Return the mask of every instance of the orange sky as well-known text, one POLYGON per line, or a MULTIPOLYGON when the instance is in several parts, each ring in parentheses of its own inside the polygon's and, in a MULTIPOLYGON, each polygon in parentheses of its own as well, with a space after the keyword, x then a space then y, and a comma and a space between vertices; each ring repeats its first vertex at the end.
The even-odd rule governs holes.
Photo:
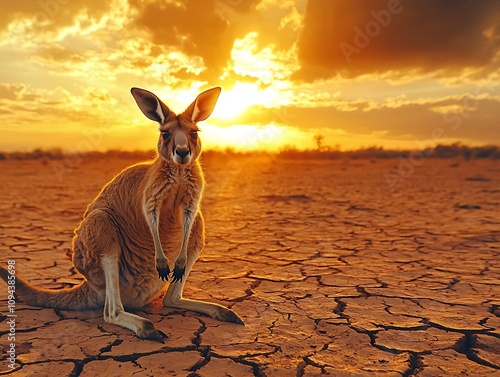
POLYGON ((389 148, 417 148, 458 141, 470 144, 500 144, 500 2, 496 0, 245 0, 96 0, 80 1, 58 0, 3 0, 0 19, 0 150, 6 151, 57 147, 76 152, 113 148, 128 150, 154 148, 158 127, 142 115, 129 92, 133 85, 155 92, 172 110, 181 111, 202 91, 216 85, 224 88, 214 114, 201 125, 204 148, 222 148, 278 150, 288 145, 304 148, 314 148, 313 136, 319 133, 325 136, 325 144, 348 149, 377 145, 389 148))

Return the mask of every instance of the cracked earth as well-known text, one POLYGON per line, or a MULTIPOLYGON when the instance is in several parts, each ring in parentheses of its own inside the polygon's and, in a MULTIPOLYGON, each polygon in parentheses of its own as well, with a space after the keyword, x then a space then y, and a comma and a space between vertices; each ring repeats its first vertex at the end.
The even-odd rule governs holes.
MULTIPOLYGON (((130 331, 105 323, 100 311, 67 311, 37 308, 16 302, 16 368, 12 376, 181 376, 198 377, 221 376, 496 376, 500 375, 500 163, 492 161, 427 160, 390 190, 385 173, 397 170, 398 161, 278 161, 268 157, 229 159, 211 156, 203 159, 207 182, 203 206, 207 229, 206 246, 187 281, 184 297, 213 301, 234 309, 244 320, 247 326, 228 324, 191 312, 162 308, 159 298, 136 313, 148 318, 170 337, 164 344, 138 339, 130 331)), ((116 172, 135 161, 122 159, 94 161, 4 161, 0 162, 0 229, 1 263, 16 259, 16 274, 43 288, 57 288, 75 285, 82 279, 70 262, 72 233, 88 203, 116 172)), ((7 285, 0 283, 1 354, 0 373, 7 373, 7 285)))

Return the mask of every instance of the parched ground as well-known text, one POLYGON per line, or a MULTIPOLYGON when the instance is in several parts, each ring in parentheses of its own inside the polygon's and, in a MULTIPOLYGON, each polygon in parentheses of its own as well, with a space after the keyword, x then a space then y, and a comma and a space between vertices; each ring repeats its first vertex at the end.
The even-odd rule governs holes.
MULTIPOLYGON (((277 161, 273 157, 225 158, 205 157, 204 164, 208 183, 203 208, 207 223, 207 245, 186 284, 185 297, 214 301, 233 308, 245 321, 247 326, 225 324, 195 313, 162 308, 158 300, 137 313, 154 321, 169 337, 165 344, 137 339, 129 330, 106 324, 100 312, 77 312, 42 309, 16 303, 16 376, 236 376, 500 376, 500 162, 436 160, 404 162, 399 160, 277 161)), ((15 259, 17 275, 40 287, 56 288, 75 284, 81 279, 70 263, 71 238, 85 208, 107 180, 133 161, 116 159, 93 161, 76 159, 63 161, 0 161, 0 262, 15 259)), ((1 372, 8 372, 8 349, 7 286, 1 282, 1 372)))

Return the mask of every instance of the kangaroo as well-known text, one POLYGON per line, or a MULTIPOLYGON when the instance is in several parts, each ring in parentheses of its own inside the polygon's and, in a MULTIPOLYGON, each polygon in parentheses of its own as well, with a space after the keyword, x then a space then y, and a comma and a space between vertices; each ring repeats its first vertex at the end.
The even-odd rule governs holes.
MULTIPOLYGON (((53 290, 36 288, 23 279, 16 278, 16 291, 26 304, 52 308, 80 310, 102 308, 104 321, 132 330, 139 338, 155 340, 164 343, 165 333, 156 329, 151 321, 124 310, 141 308, 168 286, 162 302, 163 306, 190 310, 205 314, 222 321, 243 324, 239 316, 233 311, 218 304, 182 298, 182 292, 187 277, 204 246, 204 221, 199 207, 204 184, 204 178, 198 159, 201 152, 201 144, 198 132, 197 122, 205 120, 211 115, 222 89, 217 87, 201 92, 186 110, 177 116, 154 94, 146 90, 134 87, 130 91, 138 106, 147 118, 158 123, 160 133, 157 145, 157 156, 153 161, 135 164, 125 169, 103 187, 100 193, 88 207, 79 226, 75 231, 72 245, 73 251, 72 259, 75 267, 85 278, 81 284, 68 289, 53 290)), ((7 282, 9 272, 0 266, 0 277, 7 282)))

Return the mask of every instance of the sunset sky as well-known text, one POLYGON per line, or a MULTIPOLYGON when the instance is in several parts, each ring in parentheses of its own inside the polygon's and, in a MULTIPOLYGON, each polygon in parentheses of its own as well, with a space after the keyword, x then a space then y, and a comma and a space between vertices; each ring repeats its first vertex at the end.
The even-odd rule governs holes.
POLYGON ((183 111, 200 91, 219 85, 223 91, 212 117, 200 124, 204 148, 222 148, 278 150, 283 147, 314 148, 314 134, 324 135, 326 145, 349 149, 372 146, 396 149, 412 149, 459 141, 473 145, 500 144, 500 2, 496 0, 224 0, 86 0, 2 0, 0 22, 0 150, 8 151, 58 147, 71 151, 118 149, 129 150, 154 148, 158 134, 157 125, 145 118, 130 95, 130 87, 137 86, 153 91, 174 111, 183 111))

